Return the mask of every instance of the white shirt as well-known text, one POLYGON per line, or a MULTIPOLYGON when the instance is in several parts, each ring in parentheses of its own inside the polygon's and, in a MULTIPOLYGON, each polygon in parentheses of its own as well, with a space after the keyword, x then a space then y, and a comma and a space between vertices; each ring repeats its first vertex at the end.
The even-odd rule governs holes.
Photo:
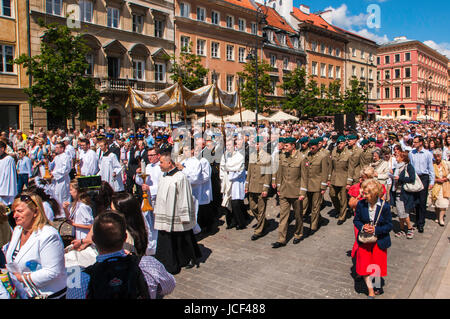
POLYGON ((46 216, 49 221, 53 222, 54 220, 54 214, 53 210, 51 206, 48 202, 44 201, 43 204, 44 209, 45 213, 46 216))
POLYGON ((95 175, 97 174, 99 169, 98 166, 99 162, 97 154, 91 149, 87 149, 89 150, 86 153, 84 150, 80 150, 79 157, 80 155, 81 165, 81 175, 84 176, 90 176, 95 175))
MULTIPOLYGON (((160 162, 156 162, 158 163, 152 164, 153 163, 147 164, 145 171, 146 175, 148 175, 145 182, 146 185, 150 186, 150 194, 153 198, 157 194, 159 181, 163 173, 162 172, 160 168, 160 162)), ((136 184, 141 185, 143 184, 143 180, 139 174, 137 174, 136 177, 136 184)))
POLYGON ((7 205, 12 204, 14 198, 17 194, 17 178, 16 167, 15 162, 13 157, 8 155, 0 160, 0 201, 7 205))
MULTIPOLYGON (((71 213, 70 218, 75 224, 88 225, 93 225, 94 220, 91 207, 79 201, 78 201, 75 208, 73 208, 73 203, 69 209, 70 213, 71 213)), ((84 239, 87 235, 89 233, 89 229, 84 229, 76 227, 73 227, 72 231, 72 235, 77 239, 84 239)))

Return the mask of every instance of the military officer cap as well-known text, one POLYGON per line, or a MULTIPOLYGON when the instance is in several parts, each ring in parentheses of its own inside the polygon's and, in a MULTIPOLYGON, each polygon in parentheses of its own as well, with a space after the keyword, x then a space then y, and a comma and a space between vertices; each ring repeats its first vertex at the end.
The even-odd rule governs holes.
POLYGON ((343 136, 339 136, 337 139, 337 143, 345 142, 346 140, 347 139, 343 136))
POLYGON ((363 146, 369 143, 369 140, 365 139, 361 141, 360 144, 362 146, 363 146))
POLYGON ((309 142, 309 138, 306 136, 304 137, 303 137, 299 140, 300 144, 303 144, 309 142))
POLYGON ((133 135, 132 133, 129 137, 130 139, 134 139, 135 137, 134 133, 133 135))
POLYGON ((162 138, 164 139, 168 139, 169 136, 167 135, 163 135, 162 138))
POLYGON ((140 134, 138 136, 137 134, 137 139, 142 140, 143 140, 144 136, 145 135, 140 134))
POLYGON ((296 139, 292 137, 287 137, 289 138, 285 138, 285 142, 283 143, 296 143, 296 139))
POLYGON ((108 133, 107 135, 106 133, 106 138, 111 139, 115 138, 114 137, 114 134, 108 133))
POLYGON ((369 140, 369 142, 376 142, 376 139, 372 137, 370 137, 369 140))
POLYGON ((397 135, 395 133, 391 132, 388 134, 388 137, 393 139, 397 139, 397 135))
POLYGON ((255 140, 255 142, 259 143, 260 142, 264 142, 264 137, 262 136, 257 136, 255 140))
POLYGON ((156 135, 156 140, 162 140, 162 136, 158 135, 157 137, 156 135))
POLYGON ((319 141, 319 140, 317 137, 316 139, 312 139, 308 142, 308 146, 311 146, 309 147, 316 145, 318 145, 319 141))
POLYGON ((103 135, 98 135, 97 138, 97 140, 101 140, 105 138, 105 136, 103 135))

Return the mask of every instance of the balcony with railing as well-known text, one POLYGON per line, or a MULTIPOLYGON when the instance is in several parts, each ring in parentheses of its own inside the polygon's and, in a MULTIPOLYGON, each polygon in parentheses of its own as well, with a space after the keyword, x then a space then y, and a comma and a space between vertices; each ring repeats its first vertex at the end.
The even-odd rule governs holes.
POLYGON ((97 84, 101 93, 122 93, 126 94, 128 91, 128 87, 131 87, 133 89, 143 91, 157 91, 162 90, 168 87, 168 83, 156 82, 143 81, 131 79, 109 78, 101 78, 103 79, 98 79, 97 84))

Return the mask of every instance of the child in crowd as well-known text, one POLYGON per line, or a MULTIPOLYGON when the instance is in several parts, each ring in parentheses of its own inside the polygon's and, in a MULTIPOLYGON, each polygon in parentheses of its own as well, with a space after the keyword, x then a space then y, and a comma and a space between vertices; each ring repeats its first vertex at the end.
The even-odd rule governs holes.
POLYGON ((88 195, 84 192, 80 190, 77 180, 73 180, 70 184, 70 194, 72 198, 72 203, 66 202, 63 203, 63 207, 66 217, 69 221, 73 227, 73 235, 77 240, 81 240, 85 238, 89 231, 92 226, 94 220, 92 210, 90 206, 90 199, 88 195))

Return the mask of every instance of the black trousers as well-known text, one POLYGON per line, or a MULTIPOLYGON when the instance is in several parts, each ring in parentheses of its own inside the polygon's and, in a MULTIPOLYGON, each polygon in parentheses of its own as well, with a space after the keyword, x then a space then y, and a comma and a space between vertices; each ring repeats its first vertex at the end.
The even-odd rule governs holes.
POLYGON ((246 226, 246 219, 244 213, 245 213, 244 208, 244 201, 242 200, 232 200, 231 202, 232 210, 232 214, 236 224, 242 228, 246 226))
POLYGON ((210 228, 213 226, 216 216, 216 211, 213 209, 212 202, 211 203, 204 205, 199 205, 199 207, 197 221, 200 227, 200 228, 205 229, 210 228))
POLYGON ((427 205, 428 191, 430 178, 429 175, 424 174, 422 175, 418 175, 421 180, 424 187, 422 191, 415 193, 416 207, 416 225, 422 227, 424 227, 425 223, 425 218, 427 209, 427 205))

